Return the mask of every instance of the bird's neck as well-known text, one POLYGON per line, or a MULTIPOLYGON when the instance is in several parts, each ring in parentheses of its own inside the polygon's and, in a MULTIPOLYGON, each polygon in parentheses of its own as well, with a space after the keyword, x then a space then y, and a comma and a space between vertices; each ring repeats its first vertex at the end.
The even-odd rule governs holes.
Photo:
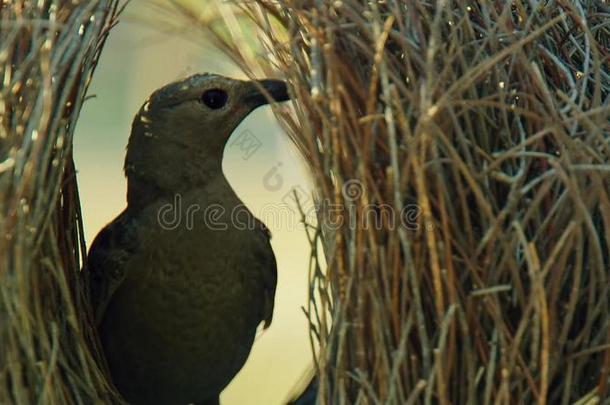
POLYGON ((149 159, 137 165, 126 165, 125 170, 128 182, 127 200, 129 207, 134 208, 145 206, 161 199, 172 201, 177 196, 198 188, 203 189, 208 184, 219 179, 224 179, 221 166, 221 158, 164 159, 161 155, 158 159, 149 159))

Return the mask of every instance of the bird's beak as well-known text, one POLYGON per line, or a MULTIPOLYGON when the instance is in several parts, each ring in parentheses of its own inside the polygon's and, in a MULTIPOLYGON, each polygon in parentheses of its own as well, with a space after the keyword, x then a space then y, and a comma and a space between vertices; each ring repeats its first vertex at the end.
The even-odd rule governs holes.
POLYGON ((274 102, 279 102, 286 101, 290 99, 288 92, 286 83, 280 80, 272 80, 268 79, 259 81, 258 85, 254 82, 250 82, 246 83, 247 88, 245 92, 244 99, 245 103, 253 109, 259 106, 274 102), (265 90, 261 91, 261 86, 265 90))

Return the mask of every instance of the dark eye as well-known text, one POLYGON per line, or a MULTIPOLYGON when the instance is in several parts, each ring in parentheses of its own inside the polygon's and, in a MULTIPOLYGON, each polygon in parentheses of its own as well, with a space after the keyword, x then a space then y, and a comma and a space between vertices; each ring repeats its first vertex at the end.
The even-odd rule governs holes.
POLYGON ((227 103, 228 96, 226 92, 220 89, 211 89, 204 92, 201 97, 201 101, 207 106, 212 109, 218 109, 223 107, 227 103))

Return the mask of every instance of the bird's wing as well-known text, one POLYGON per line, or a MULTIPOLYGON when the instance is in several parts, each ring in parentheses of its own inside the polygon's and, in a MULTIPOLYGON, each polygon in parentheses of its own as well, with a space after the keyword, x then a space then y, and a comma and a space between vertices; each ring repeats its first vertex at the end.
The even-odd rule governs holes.
POLYGON ((117 218, 101 230, 94 240, 88 254, 84 275, 88 281, 88 285, 90 300, 96 325, 100 324, 111 297, 125 279, 127 263, 132 256, 136 246, 135 233, 131 231, 127 217, 127 211, 123 211, 117 218))
POLYGON ((275 256, 270 244, 271 234, 267 227, 261 223, 261 238, 263 241, 263 249, 260 250, 260 257, 262 265, 262 274, 264 290, 264 304, 262 321, 264 321, 264 327, 265 329, 269 327, 272 321, 273 314, 275 293, 277 281, 277 266, 275 256))

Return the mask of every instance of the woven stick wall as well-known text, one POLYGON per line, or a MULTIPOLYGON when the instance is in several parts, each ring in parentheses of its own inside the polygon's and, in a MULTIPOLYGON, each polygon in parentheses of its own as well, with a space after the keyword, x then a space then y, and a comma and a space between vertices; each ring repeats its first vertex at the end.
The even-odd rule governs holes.
MULTIPOLYGON (((367 403, 608 403, 610 362, 609 246, 610 242, 609 8, 604 1, 494 2, 454 1, 423 2, 405 1, 371 2, 351 1, 248 2, 232 14, 224 14, 224 29, 213 31, 221 44, 249 72, 282 70, 295 90, 296 120, 282 116, 315 174, 320 226, 310 234, 313 248, 322 237, 328 264, 321 267, 321 253, 313 249, 309 309, 312 339, 319 348, 316 364, 320 404, 367 403), (246 17, 258 24, 269 52, 254 61, 244 56, 241 46, 231 45, 236 21, 246 17)), ((86 86, 116 6, 115 2, 2 3, 0 10, 1 111, 0 136, 0 293, 0 403, 87 403, 111 391, 86 344, 91 338, 76 278, 81 252, 77 197, 70 158, 71 136, 86 86)), ((174 10, 188 16, 193 25, 209 30, 213 19, 198 20, 187 3, 174 10)))
POLYGON ((88 85, 108 31, 117 13, 117 1, 5 1, 0 4, 0 404, 91 404, 97 399, 116 402, 97 363, 96 357, 89 348, 92 337, 78 281, 82 255, 84 251, 79 202, 71 154, 73 133, 88 85))
POLYGON ((360 1, 261 1, 241 3, 228 14, 226 3, 219 3, 216 20, 185 1, 171 10, 227 43, 240 38, 236 23, 247 18, 257 23, 267 51, 251 61, 244 57, 244 40, 237 49, 222 45, 246 71, 282 71, 295 90, 296 121, 283 117, 312 168, 319 202, 320 229, 310 235, 315 249, 317 237, 323 238, 328 264, 323 272, 318 250, 312 256, 309 314, 312 338, 321 348, 316 360, 320 404, 415 403, 467 404, 560 403, 610 403, 608 380, 610 369, 610 124, 610 25, 610 7, 604 1, 360 1))

